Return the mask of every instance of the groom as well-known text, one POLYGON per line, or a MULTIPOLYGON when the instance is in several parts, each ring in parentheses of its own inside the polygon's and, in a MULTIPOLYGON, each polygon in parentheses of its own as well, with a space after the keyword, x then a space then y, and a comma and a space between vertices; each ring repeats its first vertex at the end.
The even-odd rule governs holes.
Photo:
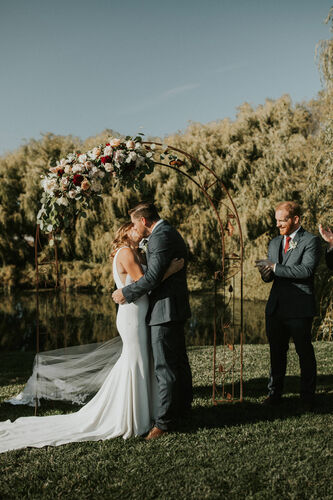
POLYGON ((187 249, 184 241, 180 234, 166 221, 160 218, 154 204, 146 202, 142 202, 129 211, 134 228, 141 238, 148 238, 147 251, 147 269, 143 277, 136 282, 115 291, 112 295, 115 302, 119 304, 133 302, 146 293, 149 293, 149 308, 147 318, 147 322, 151 329, 151 337, 154 362, 154 367, 158 388, 158 405, 155 425, 148 434, 147 440, 158 438, 174 426, 176 417, 180 416, 190 409, 192 400, 192 377, 185 346, 184 326, 185 320, 191 316, 186 278, 187 249), (163 277, 172 259, 177 257, 185 259, 185 267, 162 282, 163 277))

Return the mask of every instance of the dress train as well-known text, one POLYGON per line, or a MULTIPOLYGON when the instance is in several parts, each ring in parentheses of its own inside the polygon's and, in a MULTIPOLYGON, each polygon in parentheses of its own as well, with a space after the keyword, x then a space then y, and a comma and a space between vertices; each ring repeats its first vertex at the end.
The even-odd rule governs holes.
MULTIPOLYGON (((117 326, 123 345, 121 355, 109 372, 96 395, 84 406, 79 411, 70 414, 39 417, 22 417, 13 422, 8 420, 0 423, 0 452, 29 447, 59 446, 66 443, 75 442, 104 440, 121 436, 125 439, 135 435, 142 435, 150 429, 153 418, 156 396, 155 379, 152 366, 149 332, 145 319, 148 308, 148 296, 143 296, 134 303, 119 306, 117 317, 117 326)), ((113 266, 114 278, 118 288, 124 286, 117 272, 116 261, 120 248, 114 259, 113 266)), ((131 284, 131 278, 127 276, 125 284, 131 284)))

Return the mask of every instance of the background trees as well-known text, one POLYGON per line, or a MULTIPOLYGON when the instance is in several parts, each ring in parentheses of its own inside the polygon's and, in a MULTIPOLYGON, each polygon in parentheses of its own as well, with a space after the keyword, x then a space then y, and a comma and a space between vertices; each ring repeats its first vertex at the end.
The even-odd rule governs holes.
MULTIPOLYGON (((332 224, 333 124, 333 39, 318 43, 317 60, 325 87, 315 100, 294 105, 289 96, 285 95, 275 101, 269 100, 255 108, 246 103, 240 106, 235 121, 227 119, 206 124, 191 123, 185 132, 166 137, 162 141, 187 151, 211 168, 221 177, 233 198, 239 212, 245 239, 245 297, 265 299, 269 287, 262 286, 253 262, 266 254, 268 241, 275 234, 274 207, 279 200, 298 199, 304 207, 303 225, 317 234, 317 223, 332 224)), ((190 282, 192 289, 202 288, 210 282, 210 278, 218 267, 218 236, 215 218, 198 190, 189 181, 172 170, 156 167, 155 171, 146 177, 141 193, 128 189, 106 193, 98 210, 88 210, 86 218, 73 221, 73 225, 63 237, 60 246, 61 262, 70 287, 112 287, 111 266, 109 259, 110 247, 114 232, 121 223, 128 219, 127 209, 140 199, 156 200, 162 216, 173 221, 187 241, 190 253, 190 282)), ((39 176, 72 150, 84 151, 116 134, 113 130, 107 130, 84 141, 74 137, 45 134, 38 140, 32 140, 15 151, 0 158, 0 283, 3 287, 22 286, 33 286, 33 240, 41 190, 39 176)), ((318 287, 325 311, 329 302, 332 278, 322 263, 318 277, 318 287)), ((326 22, 333 26, 332 8, 326 22)))

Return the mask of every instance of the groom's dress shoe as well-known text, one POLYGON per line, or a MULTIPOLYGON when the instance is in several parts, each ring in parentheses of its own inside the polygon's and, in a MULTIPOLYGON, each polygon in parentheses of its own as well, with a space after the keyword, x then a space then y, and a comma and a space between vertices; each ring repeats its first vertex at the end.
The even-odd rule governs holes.
POLYGON ((153 427, 145 438, 145 440, 148 440, 157 439, 161 437, 166 434, 167 434, 167 431, 164 431, 155 426, 156 427, 153 427))

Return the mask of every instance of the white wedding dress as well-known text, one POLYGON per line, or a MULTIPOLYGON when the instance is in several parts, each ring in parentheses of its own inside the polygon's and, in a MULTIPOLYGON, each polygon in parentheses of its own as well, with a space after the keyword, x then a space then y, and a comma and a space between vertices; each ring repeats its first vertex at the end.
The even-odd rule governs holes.
MULTIPOLYGON (((148 307, 148 299, 146 295, 138 299, 135 303, 120 305, 117 316, 117 328, 123 343, 121 355, 109 372, 97 393, 89 402, 78 411, 70 414, 40 417, 22 417, 13 422, 9 420, 0 423, 0 452, 30 447, 56 446, 72 442, 104 440, 121 436, 125 439, 135 435, 142 435, 150 429, 153 420, 154 408, 154 402, 156 398, 155 379, 152 367, 150 342, 145 319, 148 307)), ((113 266, 114 277, 117 288, 124 287, 117 271, 116 262, 120 248, 114 257, 113 266)), ((127 274, 125 285, 132 283, 131 277, 127 274)), ((113 344, 118 342, 118 340, 112 340, 113 344)))

